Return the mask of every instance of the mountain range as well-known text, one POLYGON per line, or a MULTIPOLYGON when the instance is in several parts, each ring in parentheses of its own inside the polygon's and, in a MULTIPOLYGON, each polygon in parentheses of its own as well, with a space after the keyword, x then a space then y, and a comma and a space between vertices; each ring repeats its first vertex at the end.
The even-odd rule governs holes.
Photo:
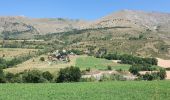
MULTIPOLYGON (((76 20, 60 18, 31 18, 20 16, 0 16, 0 39, 8 38, 17 39, 31 39, 38 35, 46 35, 55 33, 68 32, 72 31, 76 33, 81 33, 79 34, 67 35, 63 38, 57 38, 66 42, 70 42, 74 43, 69 48, 85 48, 90 45, 95 47, 105 47, 110 49, 110 51, 121 52, 133 53, 137 55, 148 56, 157 56, 166 58, 170 58, 170 13, 153 12, 149 12, 132 10, 122 10, 120 11, 114 12, 108 15, 96 20, 91 21, 81 20, 76 20)), ((56 38, 51 38, 54 39, 56 38)))

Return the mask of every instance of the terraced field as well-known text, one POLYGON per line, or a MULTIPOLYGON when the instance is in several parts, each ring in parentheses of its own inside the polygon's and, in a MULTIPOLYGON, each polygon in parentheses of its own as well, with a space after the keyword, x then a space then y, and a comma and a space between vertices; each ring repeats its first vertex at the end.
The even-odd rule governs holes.
POLYGON ((114 81, 116 82, 109 82, 95 83, 97 82, 91 83, 72 83, 52 84, 49 83, 45 84, 0 84, 0 92, 1 90, 0 96, 0 100, 169 100, 170 96, 170 81, 153 81, 149 82, 145 81, 127 81, 123 82, 119 81, 120 82, 114 81))

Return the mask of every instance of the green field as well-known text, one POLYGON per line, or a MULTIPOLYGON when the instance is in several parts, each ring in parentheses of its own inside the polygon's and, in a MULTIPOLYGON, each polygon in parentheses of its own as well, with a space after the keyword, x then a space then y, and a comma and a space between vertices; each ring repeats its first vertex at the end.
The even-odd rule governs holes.
POLYGON ((103 59, 92 57, 88 56, 90 57, 80 57, 76 59, 76 66, 80 67, 82 69, 90 68, 95 69, 106 69, 108 65, 113 65, 113 62, 105 59, 103 59))
POLYGON ((170 81, 153 81, 149 82, 141 81, 124 81, 120 82, 114 81, 116 82, 106 82, 96 83, 98 82, 90 83, 73 83, 49 84, 51 83, 43 84, 0 84, 0 100, 169 100, 170 96, 170 81))
POLYGON ((106 70, 108 65, 112 66, 112 69, 118 70, 119 69, 125 70, 129 70, 130 66, 130 65, 123 64, 119 64, 112 62, 114 61, 98 58, 93 57, 87 56, 89 57, 80 57, 76 59, 76 66, 81 68, 82 69, 90 68, 93 69, 106 70))
POLYGON ((116 64, 118 65, 114 65, 112 68, 116 70, 120 70, 121 69, 127 71, 128 71, 131 65, 125 64, 116 64))

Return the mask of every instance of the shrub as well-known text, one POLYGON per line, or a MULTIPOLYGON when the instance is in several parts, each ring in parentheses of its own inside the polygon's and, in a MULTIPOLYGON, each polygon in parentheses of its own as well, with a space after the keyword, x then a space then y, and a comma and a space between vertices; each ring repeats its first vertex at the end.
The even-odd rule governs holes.
POLYGON ((129 70, 132 74, 137 75, 139 71, 152 71, 157 69, 151 66, 152 65, 145 64, 141 65, 139 64, 137 65, 132 65, 129 70))
POLYGON ((112 70, 112 66, 107 66, 108 71, 109 70, 112 70))
POLYGON ((43 72, 42 75, 46 80, 51 81, 53 78, 53 76, 50 72, 46 71, 47 72, 43 72))
POLYGON ((45 61, 45 58, 44 57, 40 57, 40 61, 45 61))
POLYGON ((0 83, 5 83, 6 81, 4 77, 4 74, 3 69, 0 68, 0 83))
POLYGON ((14 78, 16 76, 12 73, 7 73, 5 76, 7 82, 13 83, 14 82, 14 78))
POLYGON ((135 75, 137 75, 139 72, 139 67, 137 65, 133 65, 129 68, 129 72, 135 75))
POLYGON ((149 80, 149 81, 153 80, 158 79, 158 77, 157 73, 153 72, 155 73, 150 73, 152 74, 148 73, 144 74, 142 77, 143 80, 149 80))
POLYGON ((91 70, 90 66, 89 68, 86 68, 87 73, 88 72, 92 71, 91 70))
POLYGON ((81 76, 81 72, 79 68, 77 67, 66 67, 68 68, 60 69, 60 70, 58 74, 58 76, 56 80, 55 81, 60 83, 63 82, 78 82, 80 80, 81 76))
POLYGON ((159 72, 158 73, 159 76, 161 80, 165 79, 166 77, 166 70, 162 68, 161 68, 159 72))
POLYGON ((156 58, 143 58, 131 55, 126 54, 120 55, 122 54, 113 53, 111 54, 105 54, 100 57, 110 60, 121 60, 121 63, 126 64, 146 64, 153 65, 157 65, 157 61, 158 62, 156 58))
POLYGON ((0 69, 6 68, 7 67, 6 62, 7 61, 2 58, 0 58, 0 69))
POLYGON ((36 70, 31 70, 33 71, 27 71, 23 73, 23 81, 27 83, 40 83, 41 76, 41 72, 36 70))
POLYGON ((80 81, 83 82, 93 82, 97 81, 96 78, 92 77, 88 78, 81 78, 80 81))
POLYGON ((150 80, 148 81, 155 80, 162 80, 166 78, 166 73, 165 69, 161 69, 163 68, 159 69, 159 71, 157 72, 153 72, 149 73, 147 72, 146 74, 142 75, 140 75, 139 79, 146 80, 150 80))
POLYGON ((112 80, 119 81, 125 81, 127 79, 122 76, 124 75, 116 74, 112 74, 111 77, 112 80))

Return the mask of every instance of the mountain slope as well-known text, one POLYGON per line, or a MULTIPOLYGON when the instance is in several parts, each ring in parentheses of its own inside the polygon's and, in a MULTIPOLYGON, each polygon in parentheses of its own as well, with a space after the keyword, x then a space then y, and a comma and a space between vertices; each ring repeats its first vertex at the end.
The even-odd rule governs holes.
POLYGON ((58 18, 59 19, 54 18, 50 19, 50 18, 39 19, 23 17, 0 17, 0 30, 1 38, 15 38, 15 39, 35 38, 34 35, 42 35, 37 39, 45 39, 47 43, 49 42, 53 44, 57 41, 61 41, 65 44, 65 48, 70 49, 75 48, 73 49, 78 49, 88 51, 96 52, 99 48, 104 48, 108 49, 108 52, 114 52, 127 53, 142 56, 149 56, 165 58, 170 58, 170 14, 166 13, 152 12, 148 12, 129 10, 123 10, 121 11, 115 12, 109 15, 94 21, 89 21, 73 20, 58 18))
POLYGON ((23 37, 24 38, 28 37, 33 38, 33 35, 38 35, 38 34, 42 35, 52 33, 58 32, 67 31, 71 30, 75 28, 78 29, 80 28, 82 24, 86 24, 85 21, 76 20, 72 20, 59 18, 44 18, 40 19, 30 18, 19 16, 15 16, 11 17, 10 16, 6 17, 0 17, 0 31, 1 37, 2 35, 1 33, 3 33, 7 35, 14 35, 14 37, 19 38, 23 37))

